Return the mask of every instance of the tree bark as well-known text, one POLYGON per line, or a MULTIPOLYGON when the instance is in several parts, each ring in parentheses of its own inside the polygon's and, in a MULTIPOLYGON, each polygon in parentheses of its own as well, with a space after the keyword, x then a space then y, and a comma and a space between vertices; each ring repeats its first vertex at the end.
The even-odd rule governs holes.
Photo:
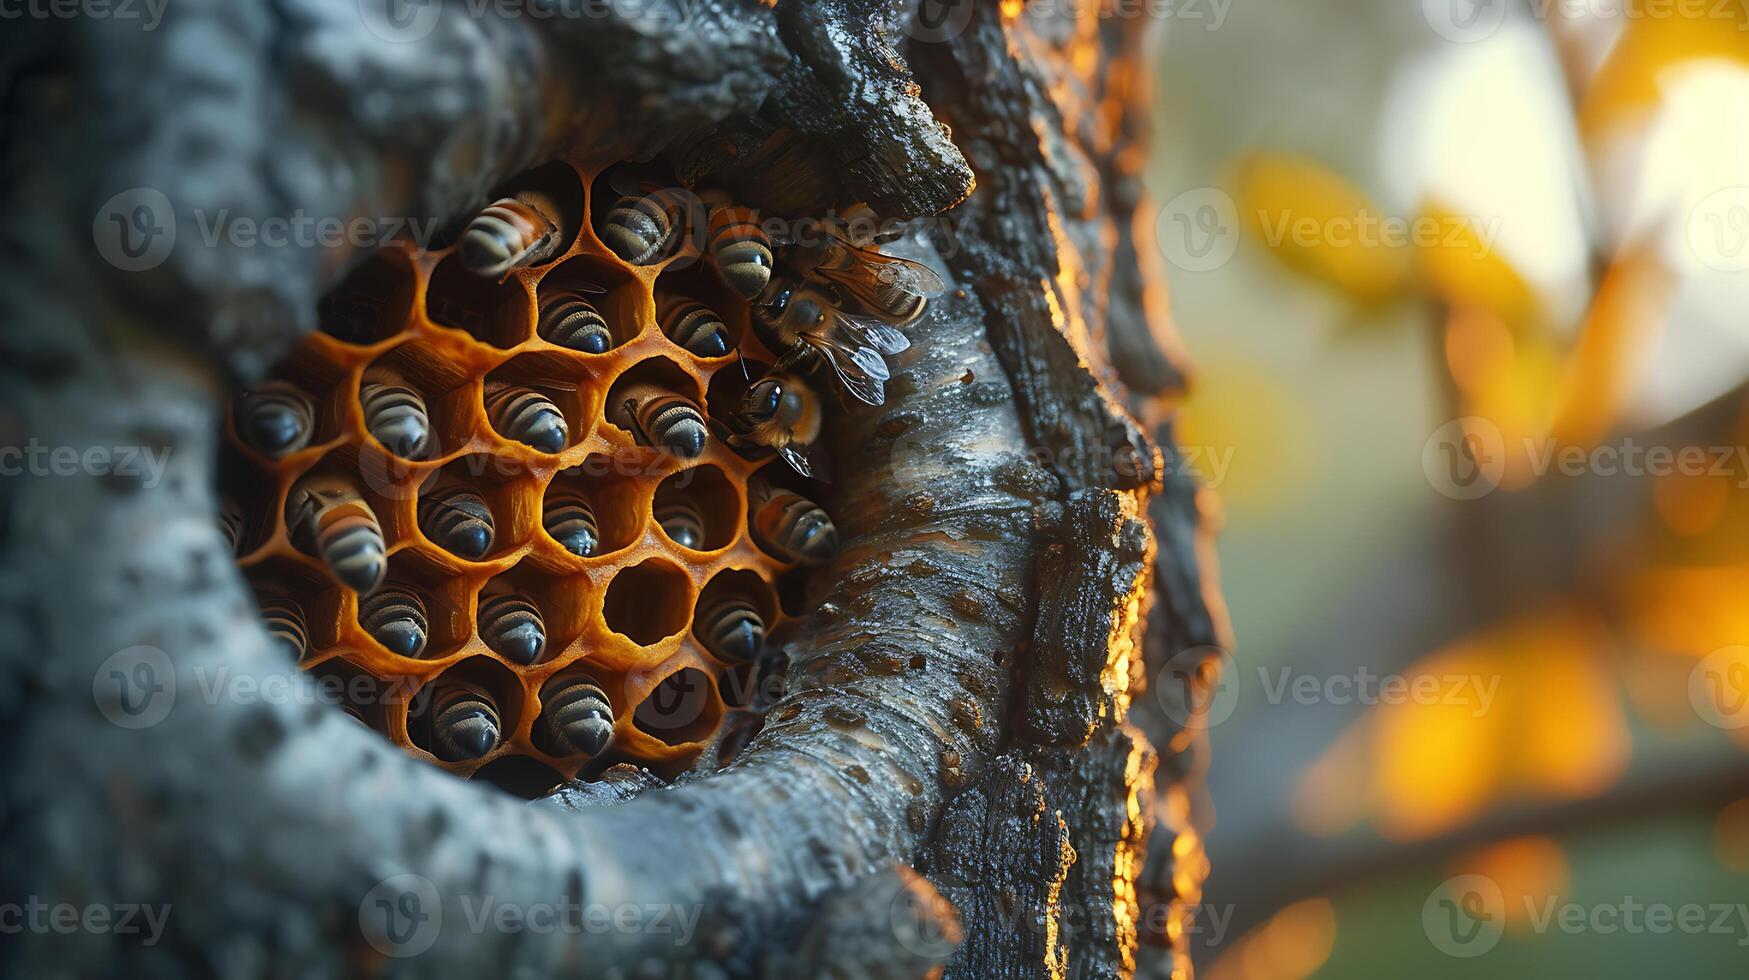
POLYGON ((9 974, 892 976, 1123 976, 1135 971, 1140 901, 1134 891, 1152 811, 1154 751, 1124 715, 1144 689, 1143 620, 1153 583, 1170 636, 1147 654, 1216 633, 1183 490, 1158 496, 1165 457, 1148 434, 1184 373, 1143 313, 1149 280, 1132 233, 1135 187, 1100 197, 1130 139, 1076 129, 1090 105, 1133 103, 1134 39, 1109 24, 1014 17, 980 4, 956 37, 898 50, 903 5, 849 0, 555 5, 587 16, 511 16, 449 3, 432 22, 387 20, 377 5, 188 0, 149 34, 118 20, 28 24, 4 59, 8 262, 0 267, 0 420, 14 445, 167 452, 161 478, 85 472, 0 482, 0 713, 10 767, 0 807, 0 882, 6 900, 166 906, 165 935, 30 933, 0 954, 9 974), (415 762, 321 703, 223 694, 282 682, 296 669, 270 648, 214 523, 214 439, 230 384, 258 376, 312 327, 317 297, 365 253, 312 246, 243 249, 201 240, 211 216, 455 219, 520 170, 575 147, 663 158, 685 177, 718 179, 772 211, 813 214, 867 200, 888 217, 958 216, 894 247, 943 271, 951 290, 912 328, 884 405, 831 419, 842 558, 818 582, 821 599, 788 651, 785 693, 734 764, 665 787, 623 771, 531 807, 415 762), (162 192, 147 216, 178 231, 157 265, 132 269, 105 250, 104 211, 132 187, 162 192), (617 909, 611 929, 510 928, 481 910, 617 909), (153 685, 163 717, 139 726, 110 678, 119 671, 153 685), (1071 48, 1098 45, 1111 61, 1064 107, 1071 48), (786 149, 762 180, 739 151, 776 142, 786 149), (1145 516, 1167 521, 1158 551, 1145 516))

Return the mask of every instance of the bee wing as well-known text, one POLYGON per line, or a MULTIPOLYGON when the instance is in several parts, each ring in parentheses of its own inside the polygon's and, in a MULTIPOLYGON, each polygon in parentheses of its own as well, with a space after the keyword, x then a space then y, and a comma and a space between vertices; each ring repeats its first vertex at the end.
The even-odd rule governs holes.
POLYGON ((878 319, 838 311, 838 327, 856 341, 885 355, 894 355, 907 350, 911 345, 910 340, 894 327, 878 319))
POLYGON ((880 354, 872 348, 843 343, 832 337, 818 334, 802 334, 802 339, 820 353, 847 391, 863 403, 877 406, 884 403, 884 383, 890 376, 889 370, 880 354))
MULTIPOLYGON (((853 269, 859 266, 881 284, 900 288, 916 295, 933 298, 945 292, 946 284, 934 270, 917 261, 880 252, 873 248, 860 245, 836 230, 831 233, 841 247, 852 251, 861 262, 849 264, 853 269)), ((822 267, 818 271, 838 281, 842 281, 840 270, 822 267)))
POLYGON ((810 477, 814 475, 810 461, 807 457, 792 446, 785 446, 779 449, 779 453, 790 466, 801 476, 810 477))

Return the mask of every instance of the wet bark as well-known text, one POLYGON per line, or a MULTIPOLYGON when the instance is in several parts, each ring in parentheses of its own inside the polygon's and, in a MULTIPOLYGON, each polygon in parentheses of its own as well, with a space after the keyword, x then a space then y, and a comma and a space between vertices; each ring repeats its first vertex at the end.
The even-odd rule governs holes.
MULTIPOLYGON (((382 19, 376 5, 189 0, 148 33, 118 20, 27 24, 4 57, 5 264, 0 264, 0 431, 9 445, 162 452, 161 475, 76 471, 0 481, 0 728, 9 769, 0 803, 0 884, 7 899, 166 907, 164 935, 33 932, 0 952, 6 974, 782 976, 1121 976, 1136 969, 1139 871, 1153 802, 1154 751, 1124 716, 1144 689, 1143 636, 1151 583, 1182 638, 1207 602, 1180 496, 1158 497, 1165 459, 1149 435, 1159 395, 1184 375, 1143 314, 1143 271, 1120 198, 1099 197, 1119 141, 1077 132, 1047 81, 1067 76, 1070 44, 1100 44, 1114 60, 1134 58, 1133 39, 1104 25, 1008 19, 980 4, 955 38, 905 43, 903 5, 853 1, 565 5, 588 16, 535 17, 449 3, 431 21, 382 19), (842 557, 818 581, 820 601, 787 651, 785 693, 734 764, 664 787, 631 770, 530 806, 409 760, 323 703, 236 694, 283 682, 295 670, 268 643, 214 523, 214 452, 224 397, 235 380, 256 377, 312 326, 317 299, 368 247, 237 248, 202 238, 215 216, 454 219, 519 170, 578 145, 663 157, 684 177, 717 179, 776 211, 821 212, 863 199, 896 219, 930 216, 967 198, 945 223, 892 246, 943 271, 951 290, 912 328, 884 405, 831 419, 842 557), (118 195, 140 187, 122 217, 178 231, 150 266, 104 227, 118 195), (129 678, 155 692, 151 721, 132 713, 129 678), (1154 352, 1122 373, 1109 368, 1107 349, 1154 352), (1149 499, 1175 501, 1156 550, 1149 499), (533 927, 540 909, 557 915, 561 928, 533 927)), ((1079 97, 1130 103, 1136 92, 1102 72, 1079 97)))

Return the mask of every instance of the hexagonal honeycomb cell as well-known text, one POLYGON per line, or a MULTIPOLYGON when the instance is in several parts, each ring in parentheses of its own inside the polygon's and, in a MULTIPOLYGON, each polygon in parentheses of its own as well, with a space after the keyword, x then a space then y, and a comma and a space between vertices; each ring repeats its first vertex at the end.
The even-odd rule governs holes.
POLYGON ((672 773, 696 759, 735 710, 745 705, 761 643, 788 618, 780 587, 797 566, 760 548, 749 528, 750 480, 773 461, 736 452, 713 429, 696 458, 646 445, 619 404, 650 389, 681 396, 706 414, 714 377, 726 372, 775 359, 751 336, 748 303, 719 279, 693 235, 681 235, 675 254, 632 265, 604 244, 598 228, 616 200, 597 168, 562 160, 530 172, 505 193, 534 189, 562 210, 565 240, 549 259, 498 277, 478 275, 464 264, 465 236, 431 251, 392 245, 367 261, 321 302, 318 330, 262 384, 235 400, 225 422, 220 515, 273 636, 337 691, 348 713, 411 753, 450 771, 529 795, 625 761, 672 773), (726 353, 708 336, 689 349, 659 328, 659 310, 700 303, 720 317, 726 353))

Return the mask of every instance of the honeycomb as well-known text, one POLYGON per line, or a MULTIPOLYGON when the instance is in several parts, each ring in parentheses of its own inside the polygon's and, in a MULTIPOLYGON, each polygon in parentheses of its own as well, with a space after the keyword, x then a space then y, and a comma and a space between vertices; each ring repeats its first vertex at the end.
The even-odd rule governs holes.
POLYGON ((750 333, 748 302, 724 284, 693 234, 683 234, 672 256, 641 267, 622 260, 604 244, 597 226, 618 197, 603 168, 566 160, 525 173, 513 189, 537 190, 564 213, 567 240, 555 258, 497 279, 464 269, 458 241, 425 251, 404 243, 383 249, 321 301, 318 330, 262 383, 234 401, 224 423, 220 517, 270 628, 350 714, 412 754, 464 777, 482 778, 527 795, 623 761, 673 773, 693 761, 751 696, 757 673, 743 613, 755 611, 768 638, 794 611, 804 569, 761 547, 748 513, 762 484, 822 501, 825 489, 792 473, 779 458, 746 458, 712 430, 697 458, 638 444, 617 409, 624 393, 655 389, 682 396, 715 419, 772 357, 750 333), (344 587, 321 559, 298 507, 324 494, 361 498, 380 524, 387 564, 335 565, 366 591, 344 587), (542 311, 580 298, 599 312, 611 339, 600 354, 558 346, 536 330, 542 311), (731 341, 728 353, 703 357, 670 340, 658 325, 658 310, 701 303, 720 316, 731 341), (594 684, 611 707, 611 739, 558 740, 549 717, 583 718, 591 707, 578 679, 594 684), (276 426, 252 405, 266 399, 303 413, 305 439, 276 426), (597 547, 577 555, 554 538, 579 530, 578 503, 592 512, 597 547), (400 388, 417 392, 429 423, 422 431, 400 388))

